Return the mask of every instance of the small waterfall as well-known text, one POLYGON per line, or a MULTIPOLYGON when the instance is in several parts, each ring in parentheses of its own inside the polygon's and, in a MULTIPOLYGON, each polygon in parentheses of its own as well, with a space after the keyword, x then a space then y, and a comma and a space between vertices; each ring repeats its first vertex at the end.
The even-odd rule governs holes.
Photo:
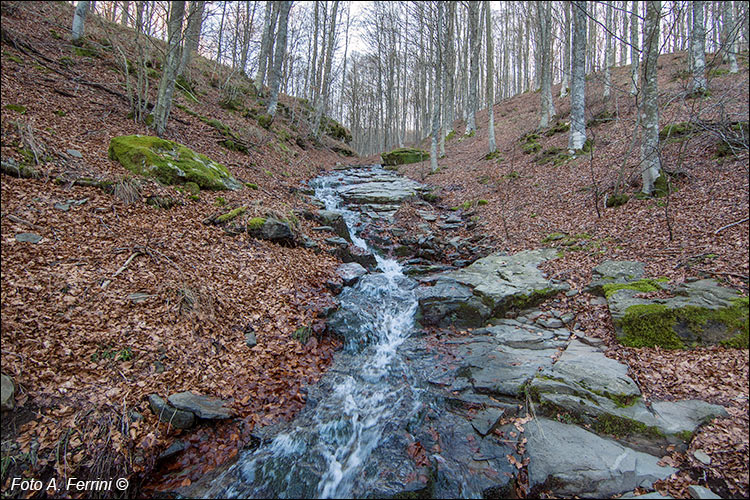
MULTIPOLYGON (((350 341, 320 385, 321 398, 308 404, 295 421, 256 450, 242 454, 237 463, 215 480, 206 494, 217 497, 269 497, 288 498, 301 497, 342 498, 367 495, 369 483, 377 479, 381 471, 371 463, 373 452, 417 413, 420 406, 418 390, 412 387, 409 368, 397 349, 411 334, 418 304, 415 294, 416 283, 404 275, 397 261, 377 256, 377 272, 366 275, 338 296, 341 308, 347 312, 346 328, 351 330, 350 341)), ((350 230, 354 244, 369 249, 365 240, 358 235, 362 214, 345 207, 337 191, 341 174, 318 178, 311 182, 317 198, 324 202, 327 209, 341 212, 350 230)), ((383 170, 373 169, 376 174, 383 170)))

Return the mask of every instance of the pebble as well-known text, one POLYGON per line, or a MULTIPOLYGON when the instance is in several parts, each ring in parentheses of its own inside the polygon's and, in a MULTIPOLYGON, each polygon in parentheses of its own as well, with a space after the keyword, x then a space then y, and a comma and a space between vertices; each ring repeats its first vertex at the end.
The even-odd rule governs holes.
POLYGON ((21 242, 27 242, 35 244, 40 242, 42 240, 42 236, 34 233, 19 233, 15 235, 16 241, 21 242))
POLYGON ((693 451, 693 455, 697 460, 706 465, 710 465, 711 461, 711 457, 704 452, 704 451, 700 449, 693 451))

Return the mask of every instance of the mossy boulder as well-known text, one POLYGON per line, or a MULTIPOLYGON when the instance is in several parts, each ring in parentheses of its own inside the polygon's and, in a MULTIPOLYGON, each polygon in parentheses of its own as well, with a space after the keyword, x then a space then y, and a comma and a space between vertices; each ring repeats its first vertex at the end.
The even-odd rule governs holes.
POLYGON ((430 159, 429 152, 415 148, 399 148, 386 153, 382 153, 382 164, 385 166, 390 166, 407 164, 425 161, 430 159))
POLYGON ((165 184, 181 184, 189 182, 193 182, 203 189, 222 190, 230 189, 235 190, 242 189, 242 184, 233 178, 226 167, 195 151, 181 144, 152 136, 130 135, 111 138, 109 149, 109 157, 118 162, 131 172, 148 177, 154 178, 165 184))
POLYGON ((647 283, 643 280, 623 287, 604 286, 617 337, 625 345, 633 347, 648 347, 659 346, 666 349, 687 348, 700 344, 719 345, 737 348, 748 348, 748 298, 741 296, 735 291, 720 286, 713 280, 705 279, 682 284, 674 287, 663 286, 676 296, 669 298, 646 299, 638 295, 660 285, 655 280, 647 283))

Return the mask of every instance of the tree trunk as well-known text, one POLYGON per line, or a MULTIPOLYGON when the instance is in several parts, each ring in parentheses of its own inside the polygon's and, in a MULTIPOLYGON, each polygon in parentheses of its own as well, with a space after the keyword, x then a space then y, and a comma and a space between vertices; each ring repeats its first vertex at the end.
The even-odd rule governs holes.
POLYGON ((216 63, 217 65, 221 63, 222 44, 223 30, 225 18, 227 2, 225 0, 223 3, 222 12, 219 29, 218 36, 218 41, 216 63))
POLYGON ((126 0, 122 2, 121 24, 123 26, 128 26, 129 10, 130 2, 126 0))
POLYGON ((539 129, 548 127, 555 113, 551 88, 552 86, 552 54, 551 49, 552 29, 551 6, 550 1, 544 1, 540 2, 536 2, 538 19, 538 28, 539 38, 537 46, 541 68, 541 115, 539 125, 539 129))
POLYGON ((691 43, 693 67, 692 70, 693 79, 692 86, 692 91, 698 93, 705 93, 706 89, 705 66, 705 39, 704 16, 704 2, 696 0, 692 2, 693 18, 693 22, 691 34, 691 43))
POLYGON ((570 56, 571 52, 571 6, 569 1, 563 2, 564 20, 564 24, 563 29, 564 33, 563 56, 562 79, 560 91, 560 97, 562 98, 567 96, 569 91, 569 81, 571 66, 570 56))
POLYGON ((192 59, 192 53, 197 50, 199 42, 205 5, 205 1, 191 1, 189 11, 187 28, 185 34, 185 40, 179 67, 177 73, 178 76, 183 74, 189 66, 192 59))
POLYGON ((485 12, 486 40, 486 56, 487 60, 486 83, 486 97, 488 108, 489 119, 488 132, 488 144, 489 154, 496 153, 496 146, 494 120, 494 57, 491 8, 489 0, 484 0, 485 12))
POLYGON ((630 31, 631 57, 631 80, 630 93, 635 96, 638 92, 638 81, 640 56, 638 48, 639 46, 639 31, 638 16, 639 4, 638 0, 633 0, 632 7, 630 31))
POLYGON ((643 186, 642 192, 647 195, 652 195, 654 191, 654 184, 662 174, 661 169, 659 145, 659 112, 658 108, 657 63, 659 48, 659 29, 661 5, 660 1, 648 0, 646 6, 647 10, 644 29, 643 62, 642 67, 643 105, 641 116, 642 139, 641 146, 641 165, 643 186))
POLYGON ((292 2, 290 1, 281 1, 279 4, 279 14, 277 34, 275 45, 275 52, 274 56, 270 82, 270 95, 267 114, 274 118, 276 113, 281 75, 281 68, 286 48, 288 17, 292 2))
POLYGON ((327 44, 324 60, 324 68, 322 78, 322 86, 321 95, 316 106, 316 110, 313 128, 314 135, 318 140, 321 135, 321 121, 328 98, 330 74, 333 56, 334 38, 336 27, 336 18, 339 2, 339 0, 334 0, 333 5, 327 44))
POLYGON ((571 122, 568 149, 574 151, 582 149, 586 141, 585 120, 585 74, 586 52, 586 1, 581 1, 572 1, 573 25, 572 51, 571 100, 571 122))
POLYGON ((168 49, 163 64, 163 72, 158 91, 158 95, 153 115, 153 125, 156 131, 157 135, 161 136, 165 131, 172 104, 172 101, 179 62, 179 52, 181 38, 182 24, 184 14, 185 0, 181 1, 172 1, 168 23, 168 34, 167 45, 168 49))
POLYGON ((628 25, 627 4, 627 0, 622 0, 622 9, 620 13, 622 22, 622 26, 620 46, 620 65, 623 66, 627 64, 627 53, 628 47, 626 42, 628 37, 628 25))
POLYGON ((79 1, 75 9, 72 27, 72 43, 79 43, 84 35, 85 29, 85 19, 90 6, 90 1, 79 1))
POLYGON ((607 0, 606 5, 605 32, 604 35, 606 39, 605 46, 605 58, 604 63, 605 67, 603 97, 605 101, 608 101, 611 95, 611 66, 613 65, 614 53, 613 38, 610 32, 614 31, 614 26, 612 20, 613 15, 612 2, 607 0))
POLYGON ((738 73, 738 67, 736 55, 735 43, 737 34, 734 22, 732 1, 723 1, 722 26, 722 50, 724 51, 726 62, 730 63, 730 73, 734 74, 738 73))
POLYGON ((266 73, 267 55, 269 48, 270 39, 273 35, 271 31, 271 25, 272 11, 274 8, 274 2, 270 1, 266 1, 264 21, 264 28, 261 40, 261 45, 258 58, 258 69, 256 73, 254 84, 258 92, 260 92, 262 88, 266 73))
POLYGON ((475 0, 468 1, 468 20, 470 32, 471 58, 470 65, 468 105, 467 124, 465 134, 468 135, 476 131, 476 113, 478 105, 478 73, 481 44, 478 17, 479 17, 479 2, 475 0))
POLYGON ((436 33, 433 58, 434 76, 434 87, 432 120, 431 135, 431 153, 430 160, 432 172, 436 172, 438 168, 438 137, 440 125, 441 106, 442 70, 442 34, 444 29, 443 24, 443 2, 437 2, 437 22, 435 28, 436 33))

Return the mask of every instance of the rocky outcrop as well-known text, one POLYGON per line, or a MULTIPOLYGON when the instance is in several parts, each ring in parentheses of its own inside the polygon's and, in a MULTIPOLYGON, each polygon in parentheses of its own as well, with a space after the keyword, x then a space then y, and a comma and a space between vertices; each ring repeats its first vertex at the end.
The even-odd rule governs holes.
POLYGON ((179 409, 191 412, 200 418, 207 419, 227 419, 233 416, 232 410, 226 406, 231 401, 225 401, 220 399, 207 396, 199 395, 189 391, 174 394, 169 396, 168 400, 170 404, 179 409))
POLYGON ((342 279, 344 286, 350 286, 354 284, 363 276, 367 274, 367 270, 361 265, 355 262, 350 262, 338 266, 335 272, 342 279))
POLYGON ((171 406, 162 398, 155 394, 149 395, 149 405, 154 414, 158 417, 161 422, 165 422, 177 429, 186 429, 192 427, 195 423, 195 416, 191 411, 178 410, 171 406))
POLYGON ((430 160, 430 154, 426 151, 414 148, 399 148, 382 154, 382 164, 386 166, 393 166, 430 160))
POLYGON ((645 263, 634 261, 606 261, 592 269, 592 281, 584 291, 600 295, 605 295, 602 286, 612 284, 621 284, 639 280, 645 275, 645 263))
POLYGON ((568 284, 551 281, 545 278, 537 266, 542 262, 556 257, 557 253, 553 248, 519 252, 513 255, 494 254, 476 261, 467 267, 433 276, 434 290, 424 289, 418 292, 421 311, 424 323, 444 327, 452 324, 470 326, 483 325, 489 317, 500 317, 510 309, 520 310, 533 306, 558 293, 569 289, 568 284))
POLYGON ((540 403, 540 412, 549 415, 566 414, 571 421, 589 426, 596 433, 618 438, 632 448, 654 454, 664 454, 669 444, 684 450, 699 426, 718 416, 728 416, 723 407, 695 400, 669 402, 663 401, 653 401, 647 407, 636 383, 628 374, 628 367, 614 359, 607 358, 600 349, 573 339, 554 365, 548 366, 534 378, 529 387, 529 392, 534 400, 540 403))
POLYGON ((15 405, 15 401, 14 397, 15 393, 15 387, 12 380, 9 376, 2 374, 0 377, 0 409, 4 410, 12 410, 15 405))
POLYGON ((316 219, 324 226, 330 227, 334 233, 350 242, 351 242, 351 237, 345 221, 341 213, 339 212, 327 210, 319 210, 315 216, 316 219))

